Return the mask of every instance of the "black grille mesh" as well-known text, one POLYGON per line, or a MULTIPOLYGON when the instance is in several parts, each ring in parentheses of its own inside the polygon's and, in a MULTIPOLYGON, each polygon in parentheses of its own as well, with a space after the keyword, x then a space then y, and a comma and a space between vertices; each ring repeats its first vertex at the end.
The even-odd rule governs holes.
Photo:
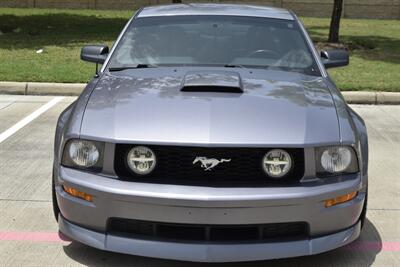
POLYGON ((165 146, 147 146, 155 152, 157 159, 157 164, 155 169, 151 174, 144 176, 137 175, 130 170, 126 162, 126 157, 130 149, 136 145, 116 144, 114 167, 116 172, 120 179, 139 182, 205 186, 225 186, 229 187, 250 186, 283 186, 296 185, 304 175, 304 150, 295 148, 285 149, 292 157, 294 164, 292 169, 286 177, 277 180, 268 177, 262 169, 262 158, 271 149, 265 148, 215 148, 193 147, 165 146), (196 157, 203 157, 221 159, 231 159, 231 161, 226 163, 222 163, 218 165, 210 171, 205 171, 200 166, 200 162, 194 165, 193 162, 196 157))
POLYGON ((118 235, 127 236, 132 236, 136 238, 143 239, 169 240, 176 241, 217 242, 241 242, 246 241, 251 242, 295 240, 304 239, 309 237, 308 223, 302 222, 280 223, 253 225, 210 225, 188 224, 181 224, 163 223, 143 221, 115 218, 111 218, 109 221, 107 232, 118 235))

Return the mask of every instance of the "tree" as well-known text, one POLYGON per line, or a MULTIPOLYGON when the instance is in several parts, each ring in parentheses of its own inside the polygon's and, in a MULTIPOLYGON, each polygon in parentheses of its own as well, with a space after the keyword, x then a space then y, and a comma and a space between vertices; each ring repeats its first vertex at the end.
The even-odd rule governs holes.
POLYGON ((172 3, 182 3, 182 0, 173 0, 172 3))
POLYGON ((331 20, 330 27, 329 37, 328 42, 333 43, 338 43, 339 41, 339 35, 340 23, 343 7, 343 0, 334 0, 334 2, 331 20))

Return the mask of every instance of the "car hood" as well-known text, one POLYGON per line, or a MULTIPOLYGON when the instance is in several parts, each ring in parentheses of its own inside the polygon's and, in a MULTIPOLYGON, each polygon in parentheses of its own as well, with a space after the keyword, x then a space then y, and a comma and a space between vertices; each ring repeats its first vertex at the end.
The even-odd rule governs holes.
MULTIPOLYGON (((112 74, 107 73, 102 77, 88 100, 81 127, 81 138, 118 142, 144 144, 163 144, 221 146, 227 145, 244 146, 301 146, 339 143, 339 131, 337 114, 331 95, 322 78, 282 71, 235 69, 236 76, 243 91, 239 93, 193 92, 181 91, 187 74, 203 70, 193 69, 154 68, 120 71, 112 74)), ((232 82, 219 70, 215 70, 215 74, 201 80, 202 85, 216 85, 219 81, 232 82)))

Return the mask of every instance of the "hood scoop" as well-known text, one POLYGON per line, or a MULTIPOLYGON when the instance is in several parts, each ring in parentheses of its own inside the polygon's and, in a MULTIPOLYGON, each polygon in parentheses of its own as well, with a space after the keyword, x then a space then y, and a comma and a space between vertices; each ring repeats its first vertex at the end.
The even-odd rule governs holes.
POLYGON ((243 93, 243 87, 241 78, 239 73, 228 71, 191 71, 186 74, 184 78, 181 90, 183 92, 204 92, 227 93, 243 93))

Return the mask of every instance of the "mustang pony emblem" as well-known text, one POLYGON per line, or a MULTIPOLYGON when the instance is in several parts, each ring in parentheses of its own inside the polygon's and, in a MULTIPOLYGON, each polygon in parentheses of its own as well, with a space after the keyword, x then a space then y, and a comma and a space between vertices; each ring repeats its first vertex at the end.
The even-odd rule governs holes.
POLYGON ((196 164, 197 162, 201 162, 201 167, 204 168, 205 171, 211 171, 211 169, 215 167, 221 163, 228 162, 232 161, 230 160, 232 159, 224 159, 218 160, 214 158, 209 159, 205 157, 196 157, 194 161, 193 160, 193 164, 196 164))

